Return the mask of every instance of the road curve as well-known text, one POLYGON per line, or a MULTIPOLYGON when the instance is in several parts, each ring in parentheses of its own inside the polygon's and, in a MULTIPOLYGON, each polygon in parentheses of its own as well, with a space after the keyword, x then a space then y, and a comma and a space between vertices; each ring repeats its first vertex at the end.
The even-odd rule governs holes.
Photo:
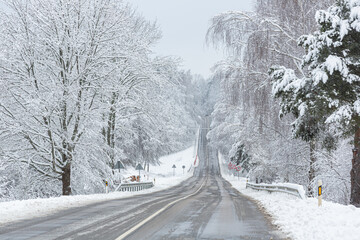
POLYGON ((215 151, 209 148, 206 138, 207 129, 210 121, 206 119, 202 127, 198 152, 200 163, 194 173, 193 177, 170 189, 150 194, 140 195, 134 197, 103 202, 68 210, 49 216, 23 221, 0 227, 0 240, 34 239, 38 240, 45 239, 96 239, 107 240, 120 239, 126 233, 125 239, 252 239, 256 240, 265 239, 284 239, 278 231, 252 201, 242 195, 220 176, 219 166, 215 151), (145 224, 139 224, 145 219, 150 219, 145 224))

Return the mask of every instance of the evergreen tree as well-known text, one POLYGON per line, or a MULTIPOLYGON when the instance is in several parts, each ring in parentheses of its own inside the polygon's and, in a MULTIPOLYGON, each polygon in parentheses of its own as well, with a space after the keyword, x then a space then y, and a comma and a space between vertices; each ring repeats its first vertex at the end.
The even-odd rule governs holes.
POLYGON ((244 173, 245 171, 248 172, 254 167, 257 166, 251 160, 251 158, 246 151, 245 146, 243 143, 239 142, 236 142, 232 147, 229 154, 230 156, 230 160, 234 165, 242 167, 241 168, 241 172, 244 173))
POLYGON ((312 34, 300 37, 299 44, 308 52, 303 58, 303 66, 308 73, 309 77, 297 78, 293 70, 275 66, 270 72, 275 81, 273 92, 282 98, 283 106, 292 112, 296 112, 295 116, 298 120, 294 123, 300 126, 306 116, 312 116, 317 124, 334 127, 343 132, 345 137, 350 134, 354 136, 354 157, 352 162, 351 179, 351 203, 360 207, 360 157, 359 153, 360 143, 360 60, 360 0, 338 0, 327 10, 317 11, 316 16, 320 29, 312 34))
POLYGON ((321 119, 322 119, 320 111, 322 108, 322 102, 317 100, 317 94, 311 91, 311 87, 308 83, 308 79, 298 79, 292 69, 287 69, 281 66, 274 66, 268 70, 273 82, 273 96, 280 99, 280 118, 287 114, 291 114, 297 119, 292 123, 293 129, 293 136, 309 143, 310 155, 310 160, 308 178, 307 194, 310 198, 314 196, 314 187, 316 158, 315 154, 317 142, 319 141, 320 133, 324 130, 321 126, 321 119), (317 107, 308 108, 306 107, 310 104, 314 104, 317 107), (303 86, 299 87, 299 82, 303 82, 303 86))

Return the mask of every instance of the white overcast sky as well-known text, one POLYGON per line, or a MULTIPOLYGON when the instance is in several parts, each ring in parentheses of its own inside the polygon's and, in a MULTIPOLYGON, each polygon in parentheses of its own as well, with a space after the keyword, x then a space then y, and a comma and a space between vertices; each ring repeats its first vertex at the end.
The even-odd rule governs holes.
MULTIPOLYGON (((184 69, 190 69, 192 73, 202 74, 205 78, 210 77, 210 68, 218 61, 222 59, 222 52, 211 47, 206 46, 205 41, 205 36, 210 23, 210 19, 214 16, 222 12, 238 10, 239 11, 250 11, 253 6, 253 0, 125 0, 131 3, 146 19, 153 21, 156 20, 162 32, 163 37, 159 42, 154 50, 158 55, 169 55, 182 57, 184 69)), ((0 8, 4 8, 4 5, 0 1, 0 8)))
POLYGON ((162 31, 162 38, 154 50, 161 55, 169 55, 178 56, 183 59, 183 69, 190 69, 192 73, 197 73, 202 75, 206 78, 210 76, 210 69, 217 61, 221 60, 222 51, 217 51, 210 47, 207 47, 205 43, 205 35, 210 23, 210 19, 219 13, 232 10, 245 11, 250 11, 253 6, 253 0, 128 0, 143 16, 149 20, 156 20, 162 31))

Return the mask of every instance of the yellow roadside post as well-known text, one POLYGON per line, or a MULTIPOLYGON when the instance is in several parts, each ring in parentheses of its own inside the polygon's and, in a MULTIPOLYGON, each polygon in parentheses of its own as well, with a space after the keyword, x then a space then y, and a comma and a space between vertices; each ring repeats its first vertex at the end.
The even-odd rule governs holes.
POLYGON ((322 180, 319 180, 318 183, 318 206, 320 207, 322 204, 322 180))

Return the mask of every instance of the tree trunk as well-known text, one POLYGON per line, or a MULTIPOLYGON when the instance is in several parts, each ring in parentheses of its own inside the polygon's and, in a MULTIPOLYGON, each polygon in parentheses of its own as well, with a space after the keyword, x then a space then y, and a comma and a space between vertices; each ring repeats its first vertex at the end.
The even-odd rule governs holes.
POLYGON ((63 195, 71 195, 72 190, 71 189, 71 164, 69 163, 63 168, 62 181, 62 185, 63 195))
POLYGON ((360 207, 360 156, 359 152, 360 146, 360 127, 357 127, 355 132, 354 141, 353 157, 352 162, 352 168, 350 173, 351 175, 351 192, 350 203, 356 207, 360 207))
POLYGON ((315 177, 315 171, 314 167, 316 160, 315 152, 316 148, 316 142, 315 140, 311 140, 310 143, 310 164, 308 178, 308 189, 307 193, 308 197, 312 197, 314 196, 313 185, 313 181, 315 177))
POLYGON ((108 121, 107 126, 107 132, 106 137, 107 143, 109 147, 109 155, 111 162, 111 167, 114 168, 115 164, 115 134, 116 114, 116 108, 115 104, 117 97, 118 96, 114 93, 113 93, 111 101, 111 105, 109 113, 108 121))

